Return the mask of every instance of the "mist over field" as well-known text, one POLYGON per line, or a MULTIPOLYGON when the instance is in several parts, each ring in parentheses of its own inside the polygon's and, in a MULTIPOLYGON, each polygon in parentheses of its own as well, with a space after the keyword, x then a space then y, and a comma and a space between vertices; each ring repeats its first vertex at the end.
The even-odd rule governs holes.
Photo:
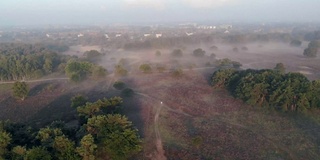
POLYGON ((259 0, 119 0, 115 1, 93 0, 23 0, 0 1, 0 159, 49 160, 53 159, 92 160, 108 159, 113 160, 136 159, 156 160, 179 159, 188 160, 205 159, 320 159, 320 60, 319 56, 320 42, 320 0, 259 0))

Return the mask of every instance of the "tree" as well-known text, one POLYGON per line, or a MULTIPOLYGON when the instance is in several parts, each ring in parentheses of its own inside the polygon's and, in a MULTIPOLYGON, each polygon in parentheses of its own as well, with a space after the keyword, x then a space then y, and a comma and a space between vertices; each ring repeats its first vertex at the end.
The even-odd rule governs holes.
POLYGON ((155 55, 158 57, 162 56, 161 55, 161 52, 160 51, 156 51, 155 55))
POLYGON ((53 147, 56 153, 55 154, 56 159, 63 160, 80 160, 80 156, 79 158, 75 151, 74 142, 73 142, 63 135, 61 136, 59 136, 55 137, 53 144, 53 147))
POLYGON ((142 64, 141 66, 140 64, 139 70, 143 72, 144 73, 151 73, 152 71, 152 69, 150 65, 148 64, 142 64))
POLYGON ((126 84, 124 82, 120 81, 116 81, 113 85, 114 88, 118 90, 123 90, 126 86, 126 84))
POLYGON ((29 92, 29 88, 27 84, 24 82, 20 82, 18 81, 14 83, 13 86, 12 91, 13 89, 13 96, 22 100, 24 100, 27 96, 29 92))
POLYGON ((94 66, 93 69, 92 74, 93 78, 97 79, 102 78, 104 78, 108 73, 108 71, 104 68, 101 66, 94 66))
POLYGON ((311 41, 308 46, 309 47, 305 49, 303 53, 304 56, 311 57, 316 57, 317 55, 318 50, 320 47, 320 41, 314 40, 315 41, 311 41))
POLYGON ((27 149, 26 151, 26 147, 18 146, 16 146, 11 150, 12 154, 12 159, 19 160, 23 160, 23 159, 25 156, 27 149))
POLYGON ((99 51, 95 50, 89 50, 91 51, 87 51, 83 54, 86 58, 87 59, 92 62, 99 60, 100 58, 103 54, 102 55, 99 51))
POLYGON ((77 107, 85 105, 88 100, 87 98, 81 95, 77 95, 71 98, 71 107, 73 108, 77 108, 77 107))
POLYGON ((283 63, 277 63, 274 69, 276 71, 280 73, 285 73, 286 68, 285 67, 283 63))
POLYGON ((134 92, 131 88, 124 88, 126 89, 122 90, 121 95, 126 97, 130 97, 133 96, 134 92))
POLYGON ((71 80, 75 82, 79 82, 86 79, 91 73, 93 66, 93 64, 88 62, 81 62, 73 61, 69 61, 66 66, 65 68, 65 72, 66 74, 71 80))
POLYGON ((81 140, 80 143, 80 147, 77 147, 76 149, 77 153, 81 156, 83 160, 93 160, 97 159, 95 157, 95 153, 97 149, 97 145, 94 142, 94 137, 90 134, 85 135, 81 140))
POLYGON ((309 47, 305 49, 303 53, 304 56, 309 57, 316 57, 317 55, 318 49, 314 47, 309 47))
POLYGON ((122 65, 116 65, 115 68, 114 72, 116 76, 126 76, 128 72, 122 65))
POLYGON ((176 49, 172 51, 171 55, 174 57, 182 57, 183 55, 183 53, 181 49, 176 49))
POLYGON ((8 133, 4 131, 1 131, 0 129, 0 160, 7 152, 7 147, 11 142, 11 135, 8 133))
POLYGON ((290 42, 290 45, 296 47, 300 47, 302 43, 300 40, 295 40, 297 39, 293 40, 290 42))
POLYGON ((172 72, 172 76, 178 78, 182 76, 183 74, 183 70, 180 68, 175 68, 172 72))
POLYGON ((99 143, 98 148, 102 150, 112 159, 118 160, 122 159, 126 159, 131 156, 141 151, 141 140, 138 134, 138 130, 133 128, 132 122, 128 121, 127 117, 117 114, 113 115, 109 114, 107 115, 103 115, 95 116, 89 119, 86 126, 89 133, 96 137, 99 143))
POLYGON ((50 154, 46 149, 47 148, 41 147, 34 147, 31 149, 27 150, 26 155, 25 154, 24 160, 51 160, 52 158, 50 154))
POLYGON ((195 49, 193 52, 193 55, 196 57, 203 57, 204 56, 206 52, 200 48, 197 48, 199 49, 195 49))

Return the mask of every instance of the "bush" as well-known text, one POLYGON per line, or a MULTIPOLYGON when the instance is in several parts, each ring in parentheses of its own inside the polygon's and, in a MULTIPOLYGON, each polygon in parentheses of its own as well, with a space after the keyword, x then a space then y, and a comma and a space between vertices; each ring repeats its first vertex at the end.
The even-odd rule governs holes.
POLYGON ((121 95, 126 97, 130 97, 134 95, 134 91, 130 88, 124 88, 126 89, 122 90, 121 95))
POLYGON ((144 73, 151 73, 152 71, 152 69, 150 65, 148 64, 142 64, 141 66, 140 64, 139 70, 143 72, 144 73))
POLYGON ((193 55, 197 57, 203 57, 204 56, 206 52, 200 48, 197 49, 193 51, 193 55))
POLYGON ((174 57, 182 57, 183 55, 183 53, 181 49, 177 49, 173 50, 174 51, 170 54, 174 57))
POLYGON ((124 82, 120 81, 116 81, 113 85, 114 88, 118 90, 123 90, 126 86, 126 84, 124 82))

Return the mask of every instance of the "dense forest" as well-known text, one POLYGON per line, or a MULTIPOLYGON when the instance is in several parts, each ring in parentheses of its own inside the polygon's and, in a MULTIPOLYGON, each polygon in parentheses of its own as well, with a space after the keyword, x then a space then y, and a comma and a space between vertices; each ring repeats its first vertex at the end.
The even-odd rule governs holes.
POLYGON ((76 125, 68 125, 60 121, 55 121, 43 128, 37 129, 24 124, 14 123, 8 121, 0 122, 0 159, 13 159, 18 160, 22 159, 27 160, 48 160, 52 159, 71 160, 92 160, 102 158, 108 158, 118 160, 126 159, 137 153, 141 150, 141 140, 136 129, 134 127, 131 121, 129 121, 125 116, 120 115, 122 99, 119 97, 115 97, 108 99, 104 98, 95 102, 87 102, 86 98, 80 95, 71 98, 72 103, 71 107, 73 107, 77 110, 78 116, 76 125))
POLYGON ((26 44, 21 44, 5 43, 0 45, 0 81, 15 81, 33 79, 40 78, 45 75, 55 72, 65 73, 71 80, 76 82, 81 81, 91 76, 97 78, 105 76, 107 72, 103 67, 97 65, 86 61, 92 61, 92 59, 96 57, 95 55, 100 53, 96 51, 92 51, 84 53, 85 58, 78 58, 60 54, 58 53, 64 51, 68 48, 67 46, 53 45, 46 45, 36 44, 32 45, 26 44))
MULTIPOLYGON (((15 44, 0 44, 0 81, 22 80, 26 79, 39 78, 45 75, 53 72, 59 70, 59 65, 66 62, 71 58, 68 56, 64 56, 60 55, 52 49, 48 49, 45 45, 35 44, 37 45, 21 44, 15 44)), ((52 45, 50 48, 54 48, 52 45)))
POLYGON ((320 80, 309 81, 305 76, 299 73, 289 73, 285 74, 277 70, 253 70, 251 69, 238 71, 233 69, 226 69, 214 72, 211 80, 212 86, 216 88, 226 88, 235 97, 241 99, 247 103, 254 106, 268 107, 285 111, 296 111, 303 112, 309 109, 320 108, 320 80))

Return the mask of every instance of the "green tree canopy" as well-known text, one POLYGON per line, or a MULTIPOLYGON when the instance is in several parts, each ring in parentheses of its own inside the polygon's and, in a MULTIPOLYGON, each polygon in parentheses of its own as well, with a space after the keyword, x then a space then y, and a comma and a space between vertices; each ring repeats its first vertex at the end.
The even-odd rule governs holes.
POLYGON ((142 64, 141 66, 140 64, 139 70, 143 72, 144 73, 151 73, 152 71, 152 69, 150 65, 148 64, 142 64))
POLYGON ((141 140, 138 134, 138 130, 133 128, 132 123, 124 116, 118 114, 114 115, 103 115, 95 116, 89 119, 86 126, 88 132, 96 137, 99 142, 100 146, 99 148, 104 150, 111 159, 126 159, 136 153, 141 151, 141 140))
POLYGON ((199 48, 197 50, 196 48, 193 52, 193 55, 196 57, 201 57, 205 56, 205 52, 206 53, 203 49, 199 48))
POLYGON ((27 84, 25 83, 27 82, 20 82, 18 81, 14 83, 12 88, 13 92, 13 96, 22 100, 24 100, 27 96, 29 92, 29 88, 27 84))

